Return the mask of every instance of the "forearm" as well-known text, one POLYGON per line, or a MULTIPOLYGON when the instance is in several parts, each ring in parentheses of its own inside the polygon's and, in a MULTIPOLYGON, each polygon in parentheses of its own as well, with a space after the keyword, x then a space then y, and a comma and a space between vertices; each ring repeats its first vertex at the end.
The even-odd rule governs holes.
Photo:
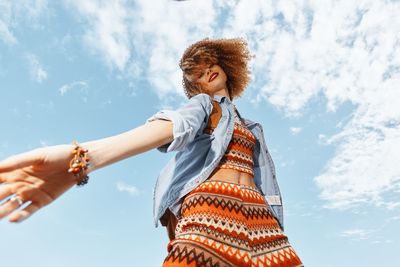
POLYGON ((172 127, 173 129, 172 122, 164 120, 155 120, 126 132, 113 136, 97 140, 81 143, 82 147, 89 149, 90 165, 88 169, 88 173, 108 165, 132 156, 139 154, 173 141, 172 127))

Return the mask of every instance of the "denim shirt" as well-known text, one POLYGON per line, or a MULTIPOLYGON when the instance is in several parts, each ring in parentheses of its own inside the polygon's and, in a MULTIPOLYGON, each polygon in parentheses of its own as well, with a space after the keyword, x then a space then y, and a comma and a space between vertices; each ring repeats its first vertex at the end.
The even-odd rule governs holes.
MULTIPOLYGON (((155 227, 168 207, 179 220, 181 206, 184 196, 190 192, 197 186, 206 180, 217 166, 224 154, 233 135, 234 121, 234 106, 230 99, 224 96, 216 95, 212 97, 203 93, 192 97, 186 104, 176 110, 161 110, 147 119, 146 123, 157 119, 170 120, 173 124, 173 141, 157 148, 161 152, 165 153, 173 151, 178 151, 161 171, 156 181, 153 193, 153 212, 155 227), (217 126, 211 134, 203 133, 212 110, 212 98, 218 101, 221 107, 222 114, 217 126)), ((283 214, 282 199, 276 177, 274 164, 265 142, 262 126, 258 123, 241 117, 245 124, 257 140, 254 149, 253 159, 254 165, 254 182, 270 206, 273 214, 283 230, 283 214)))

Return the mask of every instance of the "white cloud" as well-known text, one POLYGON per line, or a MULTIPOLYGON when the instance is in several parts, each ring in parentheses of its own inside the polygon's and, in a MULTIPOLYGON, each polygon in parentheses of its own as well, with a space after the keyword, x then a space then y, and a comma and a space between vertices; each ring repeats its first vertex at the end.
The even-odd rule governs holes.
POLYGON ((341 233, 341 236, 350 238, 354 240, 365 240, 370 238, 372 233, 376 231, 375 230, 357 229, 349 229, 351 230, 346 230, 341 233))
POLYGON ((110 1, 100 1, 96 0, 84 1, 76 1, 72 0, 68 2, 80 12, 88 23, 87 30, 83 38, 87 45, 97 54, 101 55, 109 66, 113 67, 117 67, 120 71, 124 70, 127 63, 131 56, 130 37, 128 34, 128 27, 127 23, 128 13, 123 1, 118 0, 110 1))
POLYGON ((63 85, 58 89, 61 95, 62 96, 63 96, 69 91, 73 89, 80 89, 78 90, 87 92, 88 90, 88 83, 84 81, 75 81, 68 84, 63 85))
POLYGON ((387 239, 379 233, 382 231, 383 227, 380 227, 376 229, 360 229, 358 228, 346 230, 341 232, 340 236, 347 238, 353 241, 357 241, 368 242, 371 244, 390 243, 394 242, 393 241, 389 239, 387 239))
POLYGON ((29 66, 29 70, 31 78, 35 81, 40 83, 47 79, 48 76, 47 73, 42 66, 37 58, 34 54, 27 54, 26 57, 28 61, 29 66))
POLYGON ((376 240, 370 243, 375 244, 390 243, 393 243, 393 241, 389 239, 385 239, 387 240, 376 240))
POLYGON ((139 0, 130 3, 120 0, 109 2, 98 0, 84 1, 68 0, 85 19, 89 26, 84 38, 87 44, 112 66, 123 72, 132 72, 132 76, 141 80, 143 76, 162 99, 169 95, 183 95, 181 87, 181 73, 178 68, 178 61, 184 49, 191 43, 205 37, 246 37, 252 51, 256 56, 252 63, 253 79, 251 86, 258 89, 252 91, 257 102, 267 101, 289 115, 301 116, 312 99, 324 98, 327 103, 327 111, 334 112, 344 103, 351 103, 354 108, 348 119, 339 125, 338 132, 335 136, 321 136, 320 141, 327 145, 337 146, 335 154, 315 181, 321 193, 320 197, 326 201, 326 207, 343 209, 365 204, 394 208, 383 195, 399 190, 400 172, 397 161, 400 156, 400 107, 395 100, 400 98, 400 92, 397 88, 400 80, 400 25, 399 21, 400 3, 368 0, 354 1, 267 1, 263 0, 187 1, 182 2, 165 0, 158 1, 156 5, 151 1, 139 0))
POLYGON ((122 192, 126 192, 130 194, 132 196, 136 196, 140 195, 140 191, 137 187, 130 185, 125 184, 127 183, 121 182, 117 182, 117 187, 118 191, 122 192))
POLYGON ((1 40, 7 44, 12 45, 10 44, 15 44, 17 41, 10 28, 12 14, 11 13, 11 7, 12 3, 9 1, 2 0, 1 2, 0 0, 0 40, 1 40))
POLYGON ((302 128, 300 127, 290 127, 290 131, 292 135, 296 135, 300 133, 302 130, 302 128))
POLYGON ((48 7, 47 0, 24 0, 14 1, 4 0, 0 0, 0 40, 9 45, 17 44, 15 43, 19 42, 12 31, 22 23, 25 23, 29 26, 33 28, 38 27, 38 21, 41 15, 47 11, 48 7))
POLYGON ((68 0, 69 5, 76 9, 88 24, 87 30, 84 36, 85 43, 105 60, 109 66, 114 67, 132 77, 139 79, 145 78, 161 98, 170 93, 184 96, 181 86, 181 73, 178 67, 179 58, 185 48, 194 41, 214 34, 213 28, 217 23, 216 13, 211 0, 181 2, 166 0, 161 0, 156 3, 145 0, 137 0, 130 4, 124 1, 117 0, 109 2, 98 0, 89 0, 84 2, 75 0, 68 0), (139 67, 136 63, 140 61, 144 63, 139 67))
POLYGON ((400 221, 400 215, 396 215, 391 217, 390 217, 386 219, 386 222, 399 221, 400 221))
POLYGON ((17 43, 17 41, 15 37, 10 30, 8 25, 2 21, 0 21, 0 39, 7 44, 11 45, 17 43))
MULTIPOLYGON (((384 197, 385 193, 394 192, 400 187, 400 169, 396 162, 400 155, 400 106, 394 100, 400 98, 400 92, 397 88, 400 80, 400 35, 400 23, 392 23, 399 20, 397 15, 400 10, 400 4, 371 1, 341 1, 279 2, 276 6, 270 2, 253 1, 254 5, 249 4, 251 17, 231 15, 228 20, 231 26, 226 31, 237 35, 246 34, 257 59, 253 62, 254 85, 261 88, 255 98, 259 101, 266 100, 290 115, 301 115, 312 99, 323 96, 327 101, 327 111, 335 111, 342 103, 349 102, 355 107, 349 119, 340 126, 338 134, 330 137, 320 135, 320 142, 337 147, 335 154, 315 181, 321 193, 320 197, 326 201, 326 207, 343 209, 361 205, 374 205, 392 209, 398 206, 384 197)), ((235 9, 240 10, 240 2, 235 9)))

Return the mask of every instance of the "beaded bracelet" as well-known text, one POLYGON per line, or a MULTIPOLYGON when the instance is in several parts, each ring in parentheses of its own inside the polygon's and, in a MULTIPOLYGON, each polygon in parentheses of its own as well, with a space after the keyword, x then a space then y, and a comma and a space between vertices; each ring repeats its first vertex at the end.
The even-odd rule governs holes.
POLYGON ((77 141, 72 141, 75 146, 74 150, 71 152, 74 156, 72 160, 70 162, 68 172, 70 173, 72 172, 76 178, 78 186, 82 186, 88 183, 89 177, 89 176, 85 174, 85 172, 90 164, 89 161, 90 160, 88 156, 87 157, 88 150, 83 148, 79 145, 77 141))

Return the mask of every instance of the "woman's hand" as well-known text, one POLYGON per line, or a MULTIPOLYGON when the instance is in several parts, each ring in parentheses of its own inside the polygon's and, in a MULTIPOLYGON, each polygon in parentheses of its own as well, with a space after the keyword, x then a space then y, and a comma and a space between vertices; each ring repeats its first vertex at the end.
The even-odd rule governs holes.
POLYGON ((16 211, 20 206, 17 200, 12 198, 0 205, 0 220, 10 214, 9 219, 10 222, 19 222, 27 218, 41 208, 49 204, 65 192, 76 184, 76 178, 72 173, 68 173, 69 163, 73 156, 71 152, 74 148, 74 145, 58 145, 47 147, 39 148, 23 153, 11 156, 0 162, 0 201, 15 194, 20 199, 24 202, 32 202, 22 210, 16 211))
MULTIPOLYGON (((47 147, 39 148, 7 158, 0 162, 0 202, 10 197, 10 199, 0 205, 0 220, 9 215, 9 222, 19 222, 28 217, 41 208, 49 204, 77 183, 74 175, 68 172, 70 162, 74 156, 72 153, 76 145, 68 145, 66 144, 47 147), (24 209, 19 209, 18 198, 25 202, 31 202, 24 209)), ((124 159, 167 144, 173 142, 173 122, 166 120, 157 119, 128 131, 117 135, 97 140, 81 143, 82 147, 89 151, 90 165, 86 172, 86 174, 113 163, 124 159)))

